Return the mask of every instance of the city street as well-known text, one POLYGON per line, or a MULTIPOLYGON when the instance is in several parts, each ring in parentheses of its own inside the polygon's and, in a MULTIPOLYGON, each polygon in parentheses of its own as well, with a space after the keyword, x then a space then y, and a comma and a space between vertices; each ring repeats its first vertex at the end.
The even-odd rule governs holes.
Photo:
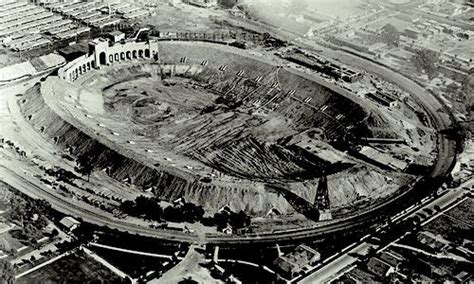
MULTIPOLYGON (((342 270, 347 269, 358 261, 358 258, 354 255, 364 255, 371 246, 378 251, 382 251, 405 236, 404 234, 402 236, 392 241, 387 245, 381 248, 376 245, 370 244, 364 241, 360 241, 353 244, 350 246, 357 245, 354 248, 344 253, 328 263, 314 270, 307 276, 301 279, 296 279, 294 283, 324 283, 329 282, 342 270)), ((423 221, 422 225, 425 225, 439 216, 454 206, 460 203, 465 199, 462 198, 466 191, 462 188, 474 185, 474 180, 470 180, 459 186, 453 189, 449 189, 446 193, 434 199, 430 198, 424 200, 422 204, 415 206, 409 210, 400 214, 393 219, 393 222, 399 222, 415 216, 419 213, 424 212, 423 210, 428 208, 432 210, 434 206, 438 206, 444 211, 433 214, 434 215, 423 221)), ((375 230, 379 230, 386 226, 382 225, 375 230)), ((371 238, 369 236, 364 239, 371 238)))

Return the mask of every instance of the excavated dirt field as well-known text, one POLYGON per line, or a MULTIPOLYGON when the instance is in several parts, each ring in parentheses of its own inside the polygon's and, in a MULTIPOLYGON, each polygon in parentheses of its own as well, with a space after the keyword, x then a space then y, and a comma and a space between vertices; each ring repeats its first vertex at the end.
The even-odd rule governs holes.
POLYGON ((120 64, 89 72, 72 84, 53 76, 28 91, 20 105, 25 117, 49 141, 64 149, 70 148, 74 156, 89 155, 97 171, 107 168, 110 176, 120 181, 127 180, 143 190, 151 188, 154 194, 165 200, 173 200, 180 197, 199 204, 210 214, 227 205, 234 211, 243 210, 253 216, 264 216, 273 209, 283 215, 304 214, 312 208, 333 211, 337 216, 357 213, 357 209, 371 206, 395 193, 402 186, 415 178, 403 173, 386 171, 359 160, 330 145, 335 141, 348 140, 357 135, 371 137, 371 128, 365 122, 369 120, 379 127, 390 129, 390 125, 376 111, 365 109, 353 101, 277 65, 210 45, 202 48, 184 42, 176 49, 177 43, 163 43, 160 47, 161 62, 153 63, 138 62, 120 64), (213 48, 214 61, 208 58, 208 48, 213 48), (186 63, 178 63, 184 54, 187 58, 186 63))

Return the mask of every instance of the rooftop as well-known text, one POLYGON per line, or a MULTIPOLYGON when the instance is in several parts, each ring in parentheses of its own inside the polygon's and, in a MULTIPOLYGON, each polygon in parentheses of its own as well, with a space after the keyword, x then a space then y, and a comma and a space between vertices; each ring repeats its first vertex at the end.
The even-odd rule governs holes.
POLYGON ((123 32, 119 31, 113 31, 109 33, 110 35, 115 36, 120 36, 124 34, 123 32))
POLYGON ((69 229, 73 228, 75 226, 81 225, 79 224, 81 223, 72 217, 68 216, 61 219, 60 223, 64 226, 69 229))

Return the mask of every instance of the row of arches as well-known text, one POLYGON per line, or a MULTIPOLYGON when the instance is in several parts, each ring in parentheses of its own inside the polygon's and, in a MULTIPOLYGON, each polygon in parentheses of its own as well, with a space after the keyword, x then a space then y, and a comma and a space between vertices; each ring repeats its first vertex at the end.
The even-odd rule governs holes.
POLYGON ((150 58, 151 54, 150 53, 150 49, 137 49, 139 50, 123 51, 119 53, 112 53, 108 55, 108 59, 105 52, 101 52, 99 55, 99 61, 100 65, 113 64, 111 63, 118 62, 128 60, 144 58, 150 58))
POLYGON ((89 71, 90 69, 94 67, 94 60, 92 60, 78 66, 73 70, 69 74, 69 79, 72 81, 76 80, 79 76, 89 71))
POLYGON ((92 68, 97 67, 101 65, 105 65, 112 64, 115 62, 130 60, 139 59, 151 58, 151 53, 149 48, 130 50, 107 54, 105 51, 99 53, 98 64, 93 60, 88 61, 81 64, 76 64, 73 68, 69 73, 68 78, 71 81, 75 81, 78 77, 87 72, 92 68))

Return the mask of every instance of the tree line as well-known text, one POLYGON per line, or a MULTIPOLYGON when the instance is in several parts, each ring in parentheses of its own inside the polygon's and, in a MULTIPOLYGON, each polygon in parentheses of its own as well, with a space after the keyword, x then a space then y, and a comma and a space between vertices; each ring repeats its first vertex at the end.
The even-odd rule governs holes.
POLYGON ((250 217, 243 211, 237 212, 233 212, 230 210, 222 210, 209 217, 205 217, 205 212, 202 206, 188 202, 184 202, 178 205, 172 205, 164 207, 160 204, 161 200, 156 197, 139 196, 134 200, 128 200, 121 203, 120 208, 123 212, 131 216, 138 217, 153 221, 161 222, 165 221, 176 222, 183 222, 194 223, 199 222, 207 226, 216 226, 220 231, 229 226, 235 229, 244 228, 249 226, 251 222, 250 217))

